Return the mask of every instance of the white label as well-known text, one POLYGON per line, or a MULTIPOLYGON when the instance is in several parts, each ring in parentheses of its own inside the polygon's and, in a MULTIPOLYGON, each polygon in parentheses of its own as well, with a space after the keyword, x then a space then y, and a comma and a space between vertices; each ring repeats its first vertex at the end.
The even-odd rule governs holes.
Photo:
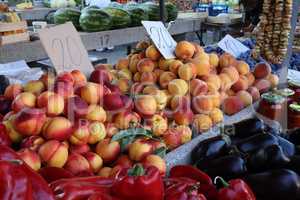
POLYGON ((150 37, 153 42, 165 59, 170 59, 175 58, 175 55, 174 54, 177 43, 176 42, 172 37, 162 22, 158 21, 142 21, 142 23, 150 37))
POLYGON ((300 72, 298 71, 289 69, 288 72, 288 79, 292 81, 299 82, 300 82, 300 72))
POLYGON ((41 41, 53 65, 58 72, 69 71, 74 69, 78 69, 87 75, 88 75, 93 71, 93 67, 88 57, 88 53, 84 46, 78 33, 72 23, 68 22, 68 23, 50 28, 46 28, 38 31, 41 41))
POLYGON ((226 52, 234 56, 235 57, 237 57, 242 53, 249 51, 250 49, 244 45, 239 41, 231 36, 232 35, 227 34, 218 44, 219 47, 226 52))

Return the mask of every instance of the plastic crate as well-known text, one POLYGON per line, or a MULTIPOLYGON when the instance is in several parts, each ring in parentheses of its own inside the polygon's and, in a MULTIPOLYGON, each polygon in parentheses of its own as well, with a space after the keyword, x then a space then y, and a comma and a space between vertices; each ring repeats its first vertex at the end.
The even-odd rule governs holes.
POLYGON ((227 5, 219 4, 213 4, 209 7, 208 14, 209 12, 209 16, 216 16, 220 14, 221 13, 228 13, 228 7, 227 5))
POLYGON ((208 12, 210 5, 208 4, 200 4, 196 7, 195 11, 198 12, 208 12))

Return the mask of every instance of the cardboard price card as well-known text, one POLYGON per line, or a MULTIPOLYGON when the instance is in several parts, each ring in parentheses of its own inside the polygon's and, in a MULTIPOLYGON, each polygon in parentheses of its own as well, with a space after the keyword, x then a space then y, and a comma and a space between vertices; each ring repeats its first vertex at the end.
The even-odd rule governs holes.
POLYGON ((142 21, 142 23, 150 37, 153 42, 165 59, 170 59, 175 58, 175 55, 174 54, 177 43, 176 42, 172 37, 162 22, 158 21, 142 21))
POLYGON ((89 59, 87 51, 84 46, 78 33, 72 23, 68 21, 68 23, 50 28, 46 28, 38 31, 40 39, 47 53, 57 72, 68 71, 75 69, 78 69, 87 75, 93 71, 93 67, 89 59))
POLYGON ((239 41, 228 34, 218 43, 218 45, 219 47, 226 52, 234 56, 235 57, 237 57, 242 53, 249 51, 250 49, 244 45, 239 41))

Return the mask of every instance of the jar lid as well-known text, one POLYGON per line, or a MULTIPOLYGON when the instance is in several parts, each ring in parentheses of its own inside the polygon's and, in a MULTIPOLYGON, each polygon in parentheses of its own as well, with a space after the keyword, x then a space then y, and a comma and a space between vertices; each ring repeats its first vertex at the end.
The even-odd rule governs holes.
POLYGON ((275 93, 280 95, 284 97, 288 97, 294 95, 295 93, 296 92, 288 88, 283 88, 285 89, 280 89, 275 91, 275 93))
POLYGON ((276 104, 280 104, 284 102, 284 97, 280 95, 273 92, 270 92, 262 94, 262 96, 261 96, 263 100, 265 100, 270 103, 276 104))
POLYGON ((290 104, 289 107, 291 110, 298 112, 300 112, 300 105, 298 104, 290 104))
POLYGON ((289 80, 288 83, 289 86, 296 87, 300 87, 300 82, 296 81, 289 80))

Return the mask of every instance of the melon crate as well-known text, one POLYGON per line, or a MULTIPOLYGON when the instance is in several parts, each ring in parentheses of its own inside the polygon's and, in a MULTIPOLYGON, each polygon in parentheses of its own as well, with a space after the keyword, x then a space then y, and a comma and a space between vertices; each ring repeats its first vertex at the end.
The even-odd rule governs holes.
POLYGON ((22 22, 8 23, 1 23, 0 21, 0 46, 2 45, 14 43, 24 41, 29 41, 30 37, 28 32, 27 29, 28 28, 27 25, 26 21, 20 21, 22 22))

